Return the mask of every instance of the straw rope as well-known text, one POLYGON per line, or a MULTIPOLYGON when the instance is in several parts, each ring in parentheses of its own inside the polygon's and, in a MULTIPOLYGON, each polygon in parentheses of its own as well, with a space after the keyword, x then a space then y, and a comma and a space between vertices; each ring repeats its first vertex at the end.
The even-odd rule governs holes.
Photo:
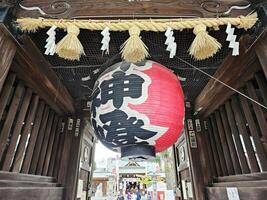
POLYGON ((219 26, 230 24, 238 28, 249 29, 255 24, 258 19, 256 12, 248 16, 242 16, 235 18, 209 18, 187 19, 158 19, 136 20, 79 20, 53 19, 37 18, 39 19, 27 18, 17 19, 18 27, 23 31, 34 32, 41 28, 48 28, 54 26, 66 30, 67 34, 57 45, 56 52, 58 56, 70 60, 79 60, 84 53, 83 47, 78 38, 79 32, 80 29, 97 30, 103 30, 108 27, 110 31, 129 31, 130 38, 121 46, 122 50, 121 53, 124 60, 134 63, 142 60, 149 56, 148 49, 141 39, 140 34, 141 31, 146 31, 163 32, 170 28, 173 30, 194 29, 193 32, 196 36, 190 47, 189 52, 195 59, 202 60, 211 57, 218 52, 222 45, 205 30, 208 28, 212 28, 215 30, 219 30, 219 26))
POLYGON ((134 26, 138 28, 142 31, 147 31, 162 32, 166 31, 168 27, 173 28, 171 29, 176 30, 191 29, 200 24, 202 24, 208 27, 212 27, 216 28, 222 25, 227 25, 228 23, 239 28, 243 28, 246 30, 252 27, 258 19, 256 13, 248 16, 242 16, 235 18, 209 18, 187 19, 162 19, 158 20, 154 19, 142 20, 111 20, 107 21, 101 20, 76 20, 54 19, 50 19, 40 18, 36 19, 32 18, 25 18, 17 19, 17 23, 21 30, 26 31, 35 31, 40 28, 50 27, 54 25, 59 28, 66 29, 70 25, 74 25, 80 29, 98 30, 102 30, 106 27, 108 27, 110 31, 127 31, 134 26))

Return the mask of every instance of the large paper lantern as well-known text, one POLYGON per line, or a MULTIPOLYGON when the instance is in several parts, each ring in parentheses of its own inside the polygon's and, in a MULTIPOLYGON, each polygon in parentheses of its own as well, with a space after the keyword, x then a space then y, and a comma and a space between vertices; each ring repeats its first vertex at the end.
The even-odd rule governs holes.
POLYGON ((95 85, 92 98, 91 111, 91 122, 97 136, 104 145, 115 151, 121 152, 121 157, 132 158, 139 158, 144 159, 155 156, 155 153, 165 150, 176 142, 183 128, 184 114, 184 98, 182 88, 176 75, 167 68, 158 63, 148 60, 137 64, 132 64, 125 62, 118 63, 110 67, 100 75, 95 85))

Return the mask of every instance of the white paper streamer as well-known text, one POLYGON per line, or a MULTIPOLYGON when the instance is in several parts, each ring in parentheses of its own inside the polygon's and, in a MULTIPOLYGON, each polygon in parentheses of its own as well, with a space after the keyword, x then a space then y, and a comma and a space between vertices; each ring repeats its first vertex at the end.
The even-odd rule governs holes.
POLYGON ((110 36, 109 29, 107 26, 101 33, 102 36, 103 34, 103 40, 102 38, 101 45, 102 43, 101 49, 104 55, 105 52, 105 54, 109 54, 109 48, 110 36))
POLYGON ((173 35, 173 31, 170 27, 166 30, 165 34, 166 38, 165 45, 167 45, 167 46, 166 50, 170 52, 169 58, 173 58, 176 55, 177 45, 175 41, 175 39, 173 35))
POLYGON ((232 54, 234 56, 240 55, 239 54, 239 42, 236 41, 237 36, 235 35, 234 34, 235 28, 232 28, 230 23, 228 23, 226 30, 227 35, 228 33, 226 40, 230 42, 229 44, 229 48, 232 48, 233 49, 232 54))
POLYGON ((90 75, 89 75, 85 77, 84 78, 83 76, 81 80, 83 81, 87 81, 91 79, 90 75))
POLYGON ((46 44, 45 47, 46 49, 45 54, 48 55, 54 55, 56 47, 55 41, 56 37, 54 36, 56 36, 56 32, 55 31, 57 27, 54 25, 47 31, 46 35, 47 33, 48 37, 46 40, 46 44))

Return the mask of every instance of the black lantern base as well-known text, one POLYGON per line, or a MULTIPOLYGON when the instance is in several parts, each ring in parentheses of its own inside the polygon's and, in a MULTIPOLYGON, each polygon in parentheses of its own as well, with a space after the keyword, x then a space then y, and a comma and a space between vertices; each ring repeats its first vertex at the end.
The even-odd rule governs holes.
POLYGON ((155 158, 155 148, 154 146, 146 145, 141 145, 135 144, 137 145, 133 145, 122 147, 121 148, 121 158, 124 160, 131 160, 138 161, 147 160, 155 158))

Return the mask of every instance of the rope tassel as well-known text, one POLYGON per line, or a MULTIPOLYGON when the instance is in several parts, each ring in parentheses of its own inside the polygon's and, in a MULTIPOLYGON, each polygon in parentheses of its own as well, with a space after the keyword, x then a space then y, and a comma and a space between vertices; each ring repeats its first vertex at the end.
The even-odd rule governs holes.
POLYGON ((216 39, 209 35, 207 31, 206 30, 206 26, 202 24, 200 24, 196 26, 195 27, 193 31, 193 32, 196 36, 194 40, 189 49, 189 53, 197 60, 203 60, 211 57, 218 52, 221 47, 221 45, 216 39))
POLYGON ((138 27, 134 26, 133 27, 129 29, 129 33, 130 37, 124 43, 121 47, 122 58, 126 61, 128 62, 135 63, 143 60, 147 57, 149 56, 148 49, 146 45, 144 44, 139 35, 140 35, 140 30, 138 27))
POLYGON ((57 44, 56 51, 59 57, 64 58, 70 60, 79 60, 81 56, 81 55, 85 55, 83 47, 77 36, 79 35, 80 31, 78 27, 74 25, 69 25, 67 28, 67 35, 57 44))
POLYGON ((42 21, 43 23, 43 18, 33 19, 35 18, 26 18, 22 19, 18 19, 17 18, 18 26, 22 31, 35 32, 40 28, 44 28, 43 27, 42 21))

